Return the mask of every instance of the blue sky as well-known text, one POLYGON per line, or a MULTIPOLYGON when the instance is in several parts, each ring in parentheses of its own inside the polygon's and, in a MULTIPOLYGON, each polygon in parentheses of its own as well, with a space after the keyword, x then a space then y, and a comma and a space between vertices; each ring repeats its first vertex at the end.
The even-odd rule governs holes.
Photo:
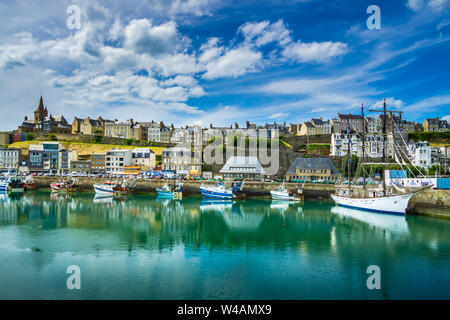
POLYGON ((438 116, 450 120, 450 0, 332 1, 305 0, 245 1, 194 0, 64 1, 2 1, 0 5, 0 107, 3 115, 0 119, 0 130, 11 130, 36 108, 42 90, 45 103, 53 115, 63 114, 71 123, 74 116, 116 119, 154 120, 181 125, 194 123, 224 125, 237 122, 242 125, 248 120, 258 123, 273 122, 299 123, 313 117, 333 118, 338 112, 359 113, 361 103, 369 107, 377 106, 386 97, 390 107, 403 110, 407 119, 422 122, 424 118, 438 116), (81 10, 81 28, 73 31, 66 26, 67 8, 76 4, 81 10), (368 30, 366 8, 377 4, 381 10, 381 29, 368 30))

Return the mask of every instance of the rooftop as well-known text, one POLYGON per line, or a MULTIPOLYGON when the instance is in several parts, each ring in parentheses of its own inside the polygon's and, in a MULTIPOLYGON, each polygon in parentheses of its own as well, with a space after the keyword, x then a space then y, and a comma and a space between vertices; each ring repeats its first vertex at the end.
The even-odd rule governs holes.
POLYGON ((331 174, 339 175, 339 172, 330 158, 296 158, 291 165, 289 169, 285 174, 295 174, 298 168, 302 169, 317 170, 331 170, 331 174))

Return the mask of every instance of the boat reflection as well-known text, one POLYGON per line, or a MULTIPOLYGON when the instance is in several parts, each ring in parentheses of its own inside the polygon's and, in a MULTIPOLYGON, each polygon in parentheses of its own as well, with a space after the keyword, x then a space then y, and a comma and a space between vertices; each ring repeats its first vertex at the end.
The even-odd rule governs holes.
POLYGON ((408 225, 404 216, 398 216, 389 214, 375 213, 370 212, 362 210, 355 209, 339 206, 335 206, 331 208, 331 213, 344 217, 355 219, 375 227, 381 229, 394 233, 403 234, 408 234, 409 232, 408 225))
POLYGON ((105 203, 109 204, 113 203, 114 200, 114 196, 107 195, 103 195, 97 194, 94 196, 93 203, 105 203))
POLYGON ((303 210, 299 202, 290 201, 282 200, 272 200, 272 201, 270 205, 270 209, 273 210, 277 211, 280 213, 285 213, 290 210, 294 210, 296 209, 298 213, 303 213, 303 210))

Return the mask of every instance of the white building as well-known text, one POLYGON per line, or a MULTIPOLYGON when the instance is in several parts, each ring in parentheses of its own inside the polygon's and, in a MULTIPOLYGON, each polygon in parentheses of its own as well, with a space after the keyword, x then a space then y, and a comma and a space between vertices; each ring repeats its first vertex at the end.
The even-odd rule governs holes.
POLYGON ((150 170, 154 169, 156 165, 156 154, 149 148, 136 148, 132 150, 132 165, 136 166, 147 167, 149 171, 150 170))
POLYGON ((0 148, 0 170, 7 171, 12 170, 16 170, 18 169, 21 151, 21 149, 13 148, 0 148))
POLYGON ((260 178, 266 173, 262 166, 257 157, 253 156, 254 157, 236 156, 231 156, 227 161, 220 171, 224 178, 241 178, 239 179, 248 178, 260 178))
POLYGON ((179 175, 197 174, 201 174, 201 155, 197 152, 193 151, 189 148, 181 147, 166 148, 162 153, 162 170, 167 171, 175 171, 179 175))
POLYGON ((113 149, 106 152, 105 164, 106 174, 118 174, 123 173, 124 167, 132 164, 132 150, 120 149, 113 149))
POLYGON ((330 154, 333 156, 344 156, 348 154, 348 150, 349 138, 350 140, 350 150, 351 154, 359 157, 363 157, 363 144, 364 146, 364 156, 368 158, 381 158, 383 153, 383 143, 384 139, 382 135, 376 134, 366 134, 364 144, 362 137, 350 132, 350 136, 346 133, 333 133, 331 137, 331 147, 330 154))
POLYGON ((412 161, 414 165, 418 167, 429 168, 432 164, 432 151, 430 146, 428 142, 424 141, 422 141, 415 143, 413 142, 409 144, 409 150, 412 157, 412 161))

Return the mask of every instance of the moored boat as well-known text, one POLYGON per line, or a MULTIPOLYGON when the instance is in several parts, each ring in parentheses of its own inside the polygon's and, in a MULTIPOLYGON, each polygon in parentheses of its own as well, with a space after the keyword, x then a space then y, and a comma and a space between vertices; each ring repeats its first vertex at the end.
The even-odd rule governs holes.
POLYGON ((303 199, 303 189, 299 188, 296 194, 290 193, 283 183, 277 190, 271 190, 270 193, 272 197, 273 200, 296 201, 302 201, 303 199))
POLYGON ((206 186, 202 184, 200 187, 200 190, 202 197, 206 198, 217 199, 234 199, 235 197, 232 190, 225 187, 222 183, 222 181, 218 181, 220 182, 217 185, 213 186, 206 186))
POLYGON ((9 184, 8 188, 10 192, 16 193, 17 192, 21 192, 23 193, 25 189, 24 188, 24 183, 21 177, 17 176, 14 176, 9 179, 9 184))
POLYGON ((161 187, 157 188, 156 189, 159 198, 160 197, 164 197, 178 199, 182 199, 182 184, 178 184, 175 188, 174 190, 167 184, 166 184, 161 187))
POLYGON ((9 181, 7 180, 1 180, 0 183, 0 192, 4 192, 3 193, 8 191, 9 183, 9 181))
POLYGON ((130 191, 124 183, 122 183, 115 181, 108 181, 104 183, 106 184, 94 184, 94 189, 96 194, 111 195, 121 195, 126 194, 130 191))

